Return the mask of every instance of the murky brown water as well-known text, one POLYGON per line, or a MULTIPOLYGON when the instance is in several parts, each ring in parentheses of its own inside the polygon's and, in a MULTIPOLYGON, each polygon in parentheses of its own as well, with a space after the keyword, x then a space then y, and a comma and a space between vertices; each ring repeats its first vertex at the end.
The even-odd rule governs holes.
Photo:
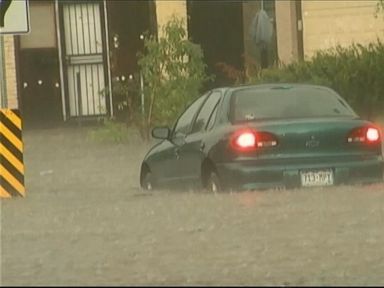
POLYGON ((384 216, 384 185, 283 191, 249 192, 213 195, 196 192, 166 191, 144 195, 138 187, 139 165, 148 147, 137 141, 124 145, 106 145, 87 140, 87 129, 36 130, 25 132, 26 150, 25 154, 27 198, 1 201, 2 285, 241 285, 384 285, 384 231, 382 227, 384 216))

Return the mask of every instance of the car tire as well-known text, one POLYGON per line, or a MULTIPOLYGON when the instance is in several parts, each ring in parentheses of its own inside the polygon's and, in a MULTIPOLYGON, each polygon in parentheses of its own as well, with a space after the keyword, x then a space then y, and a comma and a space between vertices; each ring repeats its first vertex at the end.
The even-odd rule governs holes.
POLYGON ((206 182, 206 186, 205 189, 209 192, 214 193, 218 193, 222 191, 222 188, 220 180, 217 174, 217 173, 212 171, 209 175, 206 182))
POLYGON ((141 184, 142 188, 143 189, 147 191, 153 191, 155 186, 154 182, 154 178, 151 172, 147 171, 144 176, 141 184))

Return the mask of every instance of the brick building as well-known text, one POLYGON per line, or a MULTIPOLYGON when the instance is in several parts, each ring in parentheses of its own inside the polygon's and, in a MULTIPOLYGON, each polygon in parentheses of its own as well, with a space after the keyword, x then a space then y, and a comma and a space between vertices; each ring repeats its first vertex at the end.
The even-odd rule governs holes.
POLYGON ((4 76, 5 83, 2 84, 0 88, 1 92, 1 96, 0 101, 1 106, 6 106, 10 108, 18 108, 18 92, 17 88, 16 65, 15 51, 14 38, 11 36, 4 36, 2 42, 3 40, 3 51, 0 51, 4 54, 3 60, 4 58, 4 67, 0 67, 5 71, 1 71, 5 77, 4 76), (5 95, 8 95, 6 100, 5 95))

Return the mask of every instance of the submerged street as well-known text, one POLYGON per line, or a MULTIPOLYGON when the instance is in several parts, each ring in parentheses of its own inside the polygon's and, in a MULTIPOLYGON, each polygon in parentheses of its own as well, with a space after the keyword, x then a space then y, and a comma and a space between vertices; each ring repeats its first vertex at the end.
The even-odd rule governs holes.
POLYGON ((209 194, 199 191, 170 191, 142 192, 138 182, 140 163, 148 147, 134 137, 124 144, 100 143, 89 138, 90 127, 26 131, 24 135, 27 197, 1 200, 1 285, 10 285, 383 285, 384 257, 382 246, 384 235, 381 225, 384 214, 384 184, 360 187, 335 187, 280 191, 262 191, 209 194))

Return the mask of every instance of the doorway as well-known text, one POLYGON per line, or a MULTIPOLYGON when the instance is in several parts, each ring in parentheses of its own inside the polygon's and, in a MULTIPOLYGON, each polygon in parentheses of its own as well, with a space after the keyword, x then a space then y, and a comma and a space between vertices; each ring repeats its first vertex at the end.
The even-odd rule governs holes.
POLYGON ((25 127, 43 127, 55 125, 62 121, 61 96, 59 85, 59 79, 58 58, 56 49, 27 49, 20 52, 20 63, 22 63, 21 76, 21 110, 25 125, 25 127))
POLYGON ((110 114, 110 102, 107 88, 109 87, 107 71, 106 44, 106 39, 104 21, 104 3, 100 1, 64 1, 60 3, 60 21, 62 29, 62 35, 63 59, 67 115, 71 118, 81 117, 104 116, 110 114))
POLYGON ((188 26, 188 33, 193 42, 201 45, 204 55, 204 60, 208 67, 207 72, 215 75, 215 81, 207 85, 207 89, 219 86, 232 84, 232 80, 228 78, 223 68, 226 67, 231 67, 236 70, 242 70, 244 66, 243 21, 242 1, 218 1, 206 0, 204 1, 192 0, 187 2, 188 26))
POLYGON ((60 85, 60 72, 56 33, 55 17, 54 12, 54 3, 46 1, 33 1, 30 6, 30 16, 31 26, 34 27, 29 34, 20 36, 19 35, 17 43, 18 51, 17 64, 20 77, 19 87, 20 95, 20 110, 23 118, 24 128, 37 127, 35 128, 54 126, 63 121, 62 106, 62 97, 60 85))

